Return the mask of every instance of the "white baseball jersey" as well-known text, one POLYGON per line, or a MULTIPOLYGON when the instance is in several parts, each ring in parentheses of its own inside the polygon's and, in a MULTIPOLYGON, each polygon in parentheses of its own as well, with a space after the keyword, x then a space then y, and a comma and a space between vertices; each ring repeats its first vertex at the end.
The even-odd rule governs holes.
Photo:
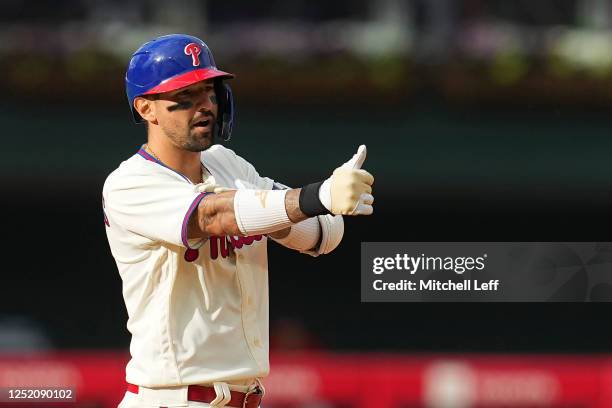
MULTIPOLYGON (((126 381, 140 386, 155 387, 237 381, 266 376, 269 371, 268 348, 268 297, 267 240, 266 236, 238 237, 211 237, 206 240, 187 240, 187 225, 190 216, 207 193, 203 193, 184 176, 167 167, 141 149, 108 176, 103 189, 103 201, 107 236, 123 282, 123 295, 129 316, 127 327, 132 335, 130 349, 132 357, 126 368, 126 381)), ((273 189, 273 180, 259 176, 251 164, 223 146, 216 145, 202 153, 201 160, 218 185, 230 188, 273 189)))

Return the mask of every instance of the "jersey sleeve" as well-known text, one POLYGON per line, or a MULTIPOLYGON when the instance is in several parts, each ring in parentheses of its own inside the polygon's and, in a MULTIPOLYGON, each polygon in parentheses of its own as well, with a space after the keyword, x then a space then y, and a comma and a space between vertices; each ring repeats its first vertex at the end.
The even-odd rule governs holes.
POLYGON ((237 159, 243 167, 245 173, 245 177, 251 184, 256 185, 258 189, 267 190, 273 189, 274 180, 267 177, 260 176, 254 166, 249 162, 240 156, 236 155, 237 159))
POLYGON ((117 174, 105 183, 104 194, 105 212, 108 219, 109 227, 117 226, 128 232, 142 236, 154 241, 161 241, 190 248, 196 248, 201 246, 201 240, 187 240, 187 229, 189 220, 201 201, 208 193, 199 193, 193 184, 167 177, 140 175, 125 175, 117 174))

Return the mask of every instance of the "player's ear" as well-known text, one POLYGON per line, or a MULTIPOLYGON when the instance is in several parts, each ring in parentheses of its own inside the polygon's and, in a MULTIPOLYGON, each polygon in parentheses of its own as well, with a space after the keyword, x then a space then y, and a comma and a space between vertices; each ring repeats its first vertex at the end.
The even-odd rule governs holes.
POLYGON ((142 97, 136 97, 134 100, 134 108, 144 120, 152 123, 157 124, 156 107, 153 99, 142 97))

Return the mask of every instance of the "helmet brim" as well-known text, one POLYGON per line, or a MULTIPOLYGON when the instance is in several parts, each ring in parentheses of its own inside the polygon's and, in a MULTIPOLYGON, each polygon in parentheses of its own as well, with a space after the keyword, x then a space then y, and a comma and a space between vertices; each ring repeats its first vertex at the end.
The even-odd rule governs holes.
POLYGON ((214 68, 204 68, 191 71, 169 78, 141 95, 157 94, 172 91, 189 86, 195 83, 213 78, 228 79, 234 78, 233 74, 218 70, 214 68))

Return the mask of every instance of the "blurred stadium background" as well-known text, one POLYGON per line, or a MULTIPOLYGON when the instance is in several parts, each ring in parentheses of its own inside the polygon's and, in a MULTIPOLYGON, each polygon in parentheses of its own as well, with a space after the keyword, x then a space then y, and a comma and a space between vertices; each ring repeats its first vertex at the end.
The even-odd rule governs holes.
MULTIPOLYGON (((113 407, 121 396, 129 338, 119 279, 103 229, 100 195, 105 176, 145 141, 145 129, 131 124, 122 80, 129 56, 142 42, 161 34, 184 32, 200 36, 210 45, 219 68, 238 74, 232 85, 238 100, 238 126, 228 146, 251 161, 262 174, 295 186, 325 178, 334 167, 348 158, 360 142, 369 145, 366 167, 376 175, 376 215, 367 219, 347 220, 345 241, 334 255, 313 259, 270 245, 272 371, 265 407, 612 407, 612 332, 610 303, 503 304, 360 304, 358 243, 370 241, 610 241, 612 197, 612 0, 315 0, 223 1, 11 0, 0 3, 0 121, 4 138, 1 166, 5 263, 0 294, 0 386, 72 384, 77 387, 77 407, 113 407)), ((591 295, 584 286, 561 295, 568 301, 611 300, 612 294, 591 295)))

